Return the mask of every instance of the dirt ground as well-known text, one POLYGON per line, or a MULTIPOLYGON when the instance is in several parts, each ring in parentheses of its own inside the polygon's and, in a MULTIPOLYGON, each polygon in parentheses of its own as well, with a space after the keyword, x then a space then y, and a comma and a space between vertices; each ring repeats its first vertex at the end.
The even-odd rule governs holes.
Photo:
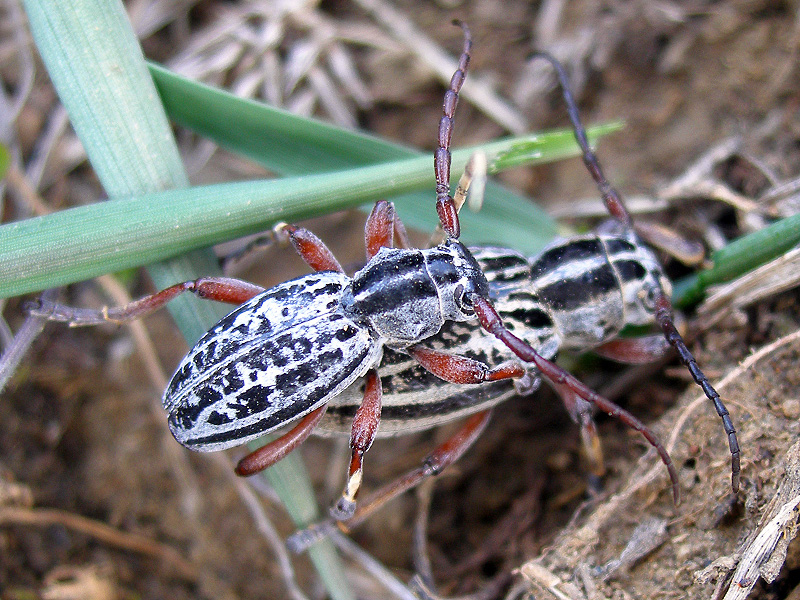
MULTIPOLYGON (((767 548, 763 557, 744 554, 772 582, 758 581, 750 598, 800 598, 800 552, 794 543, 800 472, 799 314, 797 290, 788 288, 739 307, 732 297, 688 315, 689 346, 730 409, 742 449, 742 491, 731 500, 727 443, 718 417, 676 359, 642 367, 621 367, 594 357, 562 360, 585 382, 646 421, 665 442, 679 471, 682 501, 673 506, 664 469, 640 438, 616 422, 599 419, 608 472, 592 494, 578 431, 549 390, 501 405, 478 443, 424 495, 406 494, 353 532, 352 538, 404 582, 414 574, 412 535, 415 518, 428 516, 426 553, 437 590, 430 597, 601 599, 722 597, 741 555, 754 539, 767 548)), ((713 248, 778 216, 795 211, 797 186, 775 192, 800 174, 800 3, 761 0, 674 2, 476 0, 421 3, 401 0, 392 5, 412 26, 453 54, 460 48, 460 32, 448 23, 455 17, 468 21, 475 39, 471 74, 488 82, 533 129, 567 124, 559 97, 540 84, 525 59, 534 48, 549 48, 570 67, 584 120, 592 123, 624 118, 626 130, 603 140, 598 152, 608 175, 624 195, 660 207, 647 216, 713 248), (700 160, 714 149, 710 167, 700 160)), ((247 502, 261 503, 283 538, 293 531, 284 512, 262 488, 256 500, 232 477, 230 459, 184 452, 169 435, 157 401, 161 394, 128 329, 73 330, 48 325, 0 399, 0 599, 41 598, 292 598, 273 547, 259 531, 247 502)), ((286 43, 315 31, 308 23, 331 25, 350 52, 372 102, 343 97, 353 120, 366 130, 421 148, 432 148, 443 89, 417 55, 392 35, 385 5, 340 0, 310 5, 305 18, 286 21, 286 43), (393 41, 377 47, 351 41, 358 35, 393 41)), ((507 174, 504 179, 563 217, 584 208, 600 216, 596 203, 574 202, 597 194, 579 160, 507 174)), ((142 34, 148 57, 167 62, 235 7, 235 3, 197 2, 142 34)), ((365 487, 371 490, 415 465, 448 431, 377 442, 370 451, 365 487)), ((102 197, 92 176, 65 141, 39 192, 54 208, 78 197, 102 197)), ((340 489, 346 446, 313 438, 302 449, 323 507, 340 489)), ((24 159, 45 134, 55 100, 41 73, 16 127, 24 159)), ((361 253, 363 217, 355 213, 315 220, 309 225, 338 253, 361 253)), ((453 140, 463 146, 509 133, 468 99, 460 103, 453 140)), ((165 314, 146 320, 161 369, 170 372, 187 348, 165 314)), ((272 250, 245 274, 264 286, 303 272, 290 251, 272 250)), ((391 597, 359 564, 347 561, 347 575, 360 599, 391 597)), ((216 153, 196 179, 257 173, 257 169, 216 153)), ((67 296, 71 304, 99 305, 107 301, 95 282, 73 286, 67 296)), ((307 557, 292 558, 299 586, 311 598, 321 593, 307 557)), ((3 315, 14 331, 21 322, 19 300, 6 303, 3 315)), ((684 276, 689 268, 665 258, 670 274, 684 276)), ((752 574, 737 575, 732 588, 745 591, 752 574)), ((149 290, 138 275, 130 286, 133 295, 149 290)), ((5 198, 4 220, 14 216, 13 198, 5 198)), ((19 84, 9 66, 2 67, 9 87, 19 84)), ((140 17, 153 2, 131 2, 140 17)), ((204 151, 195 144, 186 153, 194 159, 204 151)))

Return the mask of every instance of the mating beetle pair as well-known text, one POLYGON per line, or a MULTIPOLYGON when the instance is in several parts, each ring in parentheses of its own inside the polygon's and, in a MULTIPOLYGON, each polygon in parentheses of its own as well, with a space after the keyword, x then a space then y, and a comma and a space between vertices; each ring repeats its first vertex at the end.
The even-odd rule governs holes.
MULTIPOLYGON (((182 361, 163 396, 170 427, 178 442, 194 450, 211 451, 239 445, 300 419, 290 432, 241 460, 237 472, 249 475, 278 461, 307 437, 323 417, 328 406, 341 409, 353 392, 351 386, 364 376, 364 393, 353 418, 350 435, 351 461, 344 491, 332 514, 338 519, 352 518, 361 481, 363 456, 379 432, 383 391, 378 367, 390 363, 389 356, 408 355, 438 380, 480 388, 509 380, 521 380, 531 390, 541 377, 553 384, 574 417, 590 430, 589 404, 621 420, 642 433, 657 450, 671 475, 674 497, 678 497, 677 477, 669 456, 650 430, 626 411, 597 394, 551 361, 560 347, 586 349, 601 345, 613 354, 608 343, 626 323, 655 321, 721 416, 732 454, 732 487, 738 489, 739 451, 734 428, 726 409, 673 326, 667 283, 655 258, 633 231, 631 219, 615 190, 607 182, 585 136, 561 66, 548 55, 541 55, 556 67, 583 158, 617 224, 616 232, 559 243, 532 260, 506 252, 502 262, 488 250, 478 251, 478 259, 461 244, 457 202, 450 195, 450 142, 455 107, 470 59, 471 38, 464 25, 465 42, 460 61, 445 96, 435 159, 438 216, 447 240, 427 250, 412 249, 391 204, 378 202, 366 222, 367 265, 350 279, 323 243, 307 230, 291 225, 282 228, 313 272, 265 291, 246 282, 222 278, 205 278, 176 285, 120 308, 85 314, 45 302, 31 312, 76 324, 129 320, 154 310, 184 291, 239 306, 204 335, 182 361), (476 342, 480 349, 475 351, 446 347, 454 331, 476 342), (509 276, 516 265, 521 281, 509 276)), ((508 395, 468 396, 457 411, 430 409, 424 427, 439 424, 454 415, 472 415, 452 439, 436 449, 421 467, 387 488, 383 497, 391 496, 449 465, 473 442, 488 420, 490 407, 508 395)), ((633 342, 615 356, 644 352, 633 342)), ((411 408, 408 422, 417 416, 411 408)))

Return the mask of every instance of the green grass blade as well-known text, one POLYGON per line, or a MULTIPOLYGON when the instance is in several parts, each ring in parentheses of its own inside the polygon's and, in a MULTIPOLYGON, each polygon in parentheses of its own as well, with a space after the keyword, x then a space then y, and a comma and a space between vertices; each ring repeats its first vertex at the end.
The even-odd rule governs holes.
POLYGON ((172 120, 231 151, 249 158, 282 176, 343 170, 355 166, 406 158, 419 153, 415 150, 390 143, 366 133, 347 130, 321 121, 295 115, 277 107, 236 96, 226 91, 203 84, 178 75, 152 62, 149 67, 167 113, 172 120))
MULTIPOLYGON (((313 119, 291 114, 282 109, 251 100, 240 98, 224 90, 208 86, 173 73, 152 63, 150 69, 168 115, 176 122, 213 141, 232 152, 248 157, 278 175, 287 176, 328 172, 430 154, 387 141, 363 132, 349 130, 313 119)), ((555 224, 550 217, 526 199, 491 181, 487 186, 488 210, 496 203, 512 205, 521 221, 530 224, 529 239, 540 239, 540 247, 555 233, 555 224)), ((430 195, 427 191, 392 196, 401 217, 409 226, 428 229, 435 225, 429 205, 430 195)), ((477 218, 476 230, 491 223, 490 212, 477 218)), ((432 140, 437 123, 431 122, 432 140)))
POLYGON ((4 179, 6 175, 11 163, 11 155, 7 146, 0 143, 0 179, 4 179))
MULTIPOLYGON (((237 97, 228 92, 193 81, 152 63, 150 68, 168 115, 178 123, 232 151, 252 159, 277 174, 287 176, 326 172, 429 154, 361 132, 348 130, 313 119, 298 116, 265 104, 237 97)), ((555 233, 557 227, 550 217, 526 199, 495 183, 488 182, 484 210, 476 216, 466 215, 463 229, 467 243, 490 242, 514 245, 524 239, 522 249, 533 251, 540 249, 555 233), (510 226, 510 240, 503 239, 510 226)), ((537 136, 528 149, 515 147, 509 156, 498 158, 498 171, 520 164, 551 160, 574 155, 577 149, 570 130, 537 136)), ((431 192, 421 191, 408 194, 392 194, 401 218, 410 226, 427 231, 436 225, 435 215, 430 208, 431 192)), ((592 138, 613 131, 617 126, 589 131, 592 138)), ((432 140, 437 123, 431 122, 432 140)), ((453 168, 455 178, 460 174, 453 168)))
MULTIPOLYGON (((187 251, 262 230, 281 220, 294 221, 326 211, 337 210, 404 191, 433 186, 433 174, 430 157, 425 156, 339 172, 285 179, 232 183, 164 191, 131 198, 114 199, 0 227, 0 296, 17 295, 165 259, 187 251)), ((531 249, 532 227, 508 206, 501 204, 490 210, 490 227, 476 228, 469 222, 477 216, 465 212, 464 234, 467 241, 504 243, 526 250, 531 249)), ((511 149, 521 140, 512 138, 479 146, 491 158, 511 149)), ((473 149, 462 149, 453 153, 454 172, 461 172, 473 149)), ((427 208, 431 220, 435 220, 432 193, 427 208)), ((529 136, 521 139, 526 144, 542 136, 529 136)))
MULTIPOLYGON (((48 0, 27 0, 25 4, 34 38, 53 81, 102 183, 110 196, 129 196, 185 186, 187 181, 169 126, 148 73, 137 41, 121 4, 104 0, 77 0, 53 3, 48 0)), ((213 254, 208 250, 198 251, 153 267, 149 270, 157 286, 213 273, 218 269, 213 254)), ((169 307, 187 340, 192 341, 213 324, 221 311, 219 306, 189 297, 181 297, 169 307)), ((353 596, 342 577, 343 569, 333 546, 327 541, 308 551, 331 596, 338 600, 352 600, 353 596)), ((291 496, 291 490, 275 488, 286 504, 293 505, 304 504, 312 512, 317 510, 313 494, 291 496)), ((292 470, 292 461, 276 465, 275 470, 289 480, 305 477, 303 470, 292 470)), ((11 245, 2 232, 0 253, 11 245)))
MULTIPOLYGON (((93 167, 108 195, 112 197, 134 196, 169 188, 186 187, 188 181, 167 120, 145 65, 141 50, 120 4, 98 0, 83 0, 67 3, 53 3, 42 0, 29 0, 25 4, 35 41, 54 85, 86 150, 93 167)), ((211 320, 218 315, 219 309, 187 296, 169 307, 179 326, 190 339, 208 328, 194 318, 199 315, 211 320)), ((13 248, 12 238, 0 232, 0 253, 13 248)), ((211 261, 199 254, 182 260, 182 266, 194 260, 206 267, 211 261)), ((178 274, 183 272, 174 266, 157 268, 178 274)), ((156 286, 166 282, 155 272, 156 286)), ((92 253, 93 247, 84 248, 84 254, 92 253)), ((58 247, 59 239, 57 234, 52 241, 58 247)), ((6 289, 7 284, 0 284, 0 289, 6 289)))
POLYGON ((776 222, 765 228, 735 240, 723 248, 713 253, 711 257, 713 264, 711 268, 681 281, 676 284, 673 296, 677 307, 686 307, 701 300, 709 286, 726 282, 743 275, 783 254, 800 242, 800 215, 795 215, 776 222))

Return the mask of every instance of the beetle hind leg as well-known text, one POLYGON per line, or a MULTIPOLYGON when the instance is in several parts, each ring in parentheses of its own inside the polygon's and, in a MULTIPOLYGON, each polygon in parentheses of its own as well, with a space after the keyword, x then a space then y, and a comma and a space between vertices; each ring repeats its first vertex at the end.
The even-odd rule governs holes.
POLYGON ((301 419, 299 423, 288 432, 242 458, 238 463, 235 469, 236 474, 240 476, 249 476, 262 471, 278 462, 303 442, 312 432, 324 414, 327 408, 327 403, 321 407, 316 409, 301 419))
POLYGON ((26 313, 50 320, 68 323, 71 327, 96 325, 104 323, 124 323, 138 319, 154 312, 182 293, 189 291, 201 298, 237 305, 242 304, 263 291, 262 287, 236 279, 220 277, 205 277, 172 285, 156 293, 135 300, 126 305, 117 307, 104 307, 98 310, 85 308, 72 307, 41 299, 29 302, 25 307, 26 313))

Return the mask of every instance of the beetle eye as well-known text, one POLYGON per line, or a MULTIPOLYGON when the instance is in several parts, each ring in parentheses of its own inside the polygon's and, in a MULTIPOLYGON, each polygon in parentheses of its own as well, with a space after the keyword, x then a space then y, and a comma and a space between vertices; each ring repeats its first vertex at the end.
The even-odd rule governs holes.
POLYGON ((647 310, 651 312, 655 311, 656 305, 656 301, 658 290, 656 287, 652 286, 643 290, 642 297, 642 301, 643 305, 647 310))
POLYGON ((464 314, 472 315, 474 311, 472 299, 470 294, 467 293, 463 285, 459 284, 454 291, 454 299, 456 304, 464 314))

